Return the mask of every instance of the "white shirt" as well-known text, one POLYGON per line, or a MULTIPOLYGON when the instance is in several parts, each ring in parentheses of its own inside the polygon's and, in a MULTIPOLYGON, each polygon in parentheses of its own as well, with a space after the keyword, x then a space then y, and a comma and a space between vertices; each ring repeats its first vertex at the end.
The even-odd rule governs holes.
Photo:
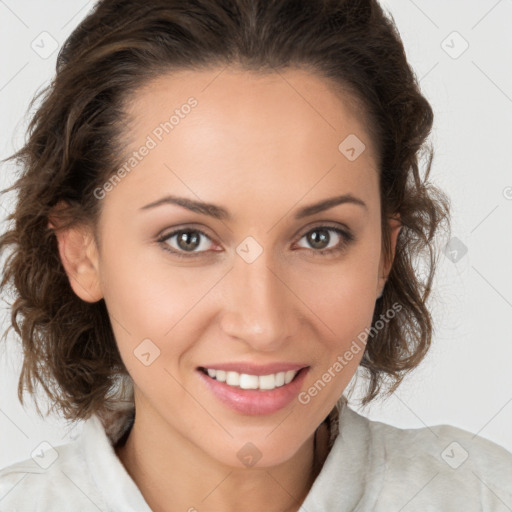
MULTIPOLYGON (((439 426, 416 429, 401 429, 365 418, 345 405, 340 415, 338 435, 320 472, 301 507, 300 512, 347 512, 351 511, 402 512, 456 512, 512 512, 512 454, 496 444, 457 428, 449 426, 439 426)), ((84 422, 80 436, 75 440, 48 450, 27 460, 13 464, 0 471, 0 512, 107 512, 152 512, 143 496, 114 452, 115 439, 107 432, 97 415, 84 422)), ((190 503, 200 512, 202 508, 200 503, 190 503)))

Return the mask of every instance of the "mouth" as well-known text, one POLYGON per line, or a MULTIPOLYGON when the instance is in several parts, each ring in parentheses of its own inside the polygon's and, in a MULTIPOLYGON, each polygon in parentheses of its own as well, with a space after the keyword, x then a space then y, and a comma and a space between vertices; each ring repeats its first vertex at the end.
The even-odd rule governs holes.
POLYGON ((271 367, 258 367, 242 365, 237 365, 238 371, 231 369, 234 365, 222 365, 224 368, 208 367, 197 367, 197 374, 215 398, 236 412, 248 415, 258 415, 271 414, 284 408, 297 398, 310 367, 301 365, 282 365, 271 367), (275 368, 282 371, 272 372, 275 368))
POLYGON ((212 379, 226 384, 226 385, 240 389, 249 390, 249 389, 266 391, 275 389, 288 384, 294 380, 301 370, 305 369, 284 371, 262 375, 258 375, 247 373, 241 373, 234 371, 229 371, 212 368, 198 367, 200 371, 212 379))

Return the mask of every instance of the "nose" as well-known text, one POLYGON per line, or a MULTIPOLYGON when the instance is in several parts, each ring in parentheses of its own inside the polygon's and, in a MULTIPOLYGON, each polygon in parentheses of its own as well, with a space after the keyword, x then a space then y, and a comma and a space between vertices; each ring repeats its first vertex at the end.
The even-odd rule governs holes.
POLYGON ((286 281, 286 277, 280 267, 272 264, 270 252, 265 251, 254 261, 250 264, 236 254, 234 265, 223 285, 222 296, 225 298, 222 305, 221 321, 221 328, 226 335, 236 338, 248 344, 256 351, 276 351, 293 336, 299 316, 296 310, 298 301, 288 287, 286 281))

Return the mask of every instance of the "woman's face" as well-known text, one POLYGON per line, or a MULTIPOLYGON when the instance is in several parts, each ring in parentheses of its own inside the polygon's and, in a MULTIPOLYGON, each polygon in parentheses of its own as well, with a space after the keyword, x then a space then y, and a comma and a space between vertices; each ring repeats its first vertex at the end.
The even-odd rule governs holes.
POLYGON ((74 288, 86 301, 103 295, 122 358, 134 382, 138 418, 148 418, 163 431, 185 439, 203 452, 226 464, 242 466, 245 450, 260 458, 259 466, 274 465, 289 459, 307 440, 336 403, 357 368, 364 351, 363 333, 371 324, 372 314, 387 271, 381 252, 381 220, 376 155, 362 120, 323 80, 299 69, 264 76, 221 68, 211 71, 184 71, 159 79, 137 93, 128 108, 133 121, 125 130, 129 148, 125 170, 95 193, 102 205, 99 233, 101 250, 92 253, 94 276, 74 288), (216 370, 218 380, 206 375, 204 369, 216 370))

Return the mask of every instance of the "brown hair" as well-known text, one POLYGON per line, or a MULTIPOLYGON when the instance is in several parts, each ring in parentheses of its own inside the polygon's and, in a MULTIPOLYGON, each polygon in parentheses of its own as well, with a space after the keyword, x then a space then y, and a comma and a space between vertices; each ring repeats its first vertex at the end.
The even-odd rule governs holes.
POLYGON ((361 363, 369 382, 363 404, 396 388, 406 373, 418 365, 430 346, 434 326, 426 302, 429 297, 437 258, 433 237, 443 224, 449 227, 449 202, 445 195, 428 181, 434 150, 425 144, 433 123, 433 110, 419 89, 394 21, 374 0, 101 0, 73 32, 59 52, 54 81, 33 99, 29 108, 40 101, 30 122, 26 145, 9 158, 19 163, 22 171, 15 184, 4 191, 17 191, 17 204, 8 219, 13 223, 0 238, 0 252, 11 246, 0 287, 14 292, 10 325, 21 338, 24 356, 17 394, 23 404, 24 387, 32 394, 40 383, 54 405, 67 419, 81 419, 114 406, 117 377, 128 375, 118 351, 104 301, 85 303, 73 293, 61 262, 54 232, 47 224, 51 211, 62 200, 69 206, 60 212, 61 228, 82 223, 95 227, 101 211, 101 203, 92 192, 108 180, 120 165, 127 136, 123 129, 127 120, 126 106, 131 96, 148 81, 172 70, 233 66, 262 73, 295 68, 305 68, 341 87, 359 107, 378 150, 382 212, 383 251, 390 257, 390 241, 387 219, 398 212, 403 226, 398 239, 394 262, 382 297, 376 301, 373 323, 398 302, 402 309, 369 339, 361 363), (423 177, 420 172, 419 163, 423 150, 428 156, 423 177), (420 276, 413 267, 420 261, 425 269, 420 276))

